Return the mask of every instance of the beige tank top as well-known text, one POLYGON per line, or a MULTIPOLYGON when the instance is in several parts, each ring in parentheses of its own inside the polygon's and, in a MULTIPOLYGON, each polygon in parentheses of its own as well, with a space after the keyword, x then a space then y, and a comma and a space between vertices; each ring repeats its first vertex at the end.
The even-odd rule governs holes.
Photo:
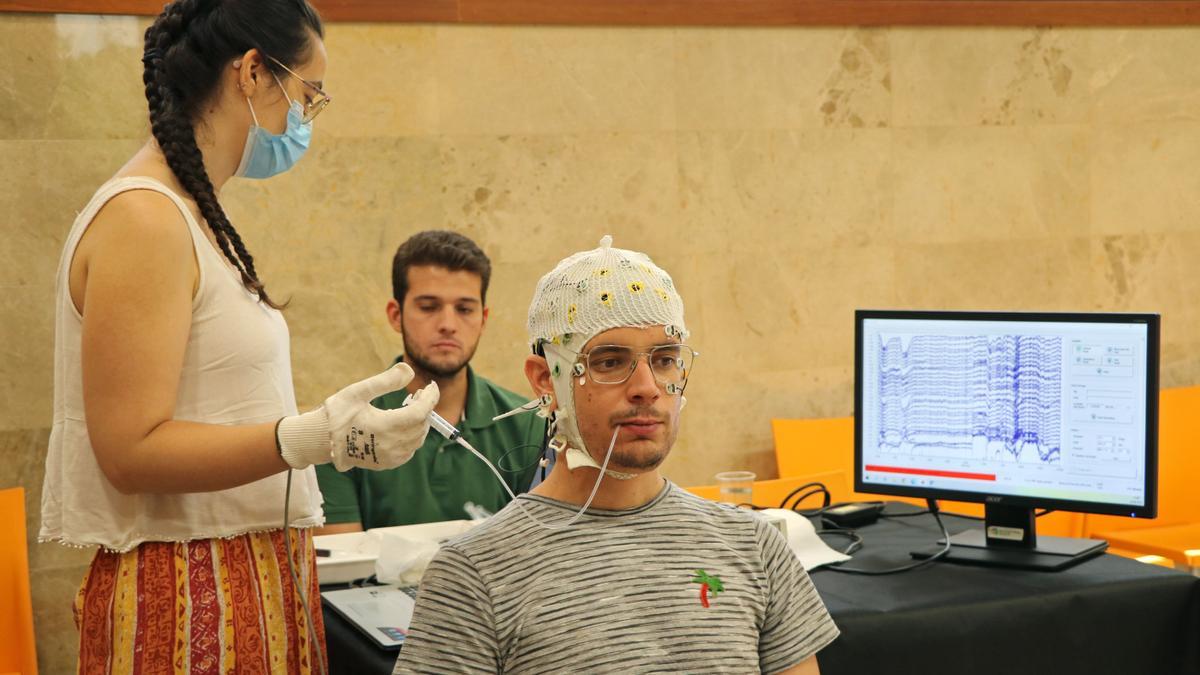
MULTIPOLYGON (((88 437, 82 391, 81 335, 82 319, 70 296, 69 279, 71 261, 84 232, 102 206, 114 196, 128 190, 148 189, 168 196, 184 215, 192 240, 199 271, 198 289, 192 303, 192 318, 174 414, 176 420, 232 425, 268 422, 297 412, 290 366, 289 332, 281 313, 257 301, 257 296, 245 289, 236 271, 211 244, 182 199, 159 181, 143 177, 116 178, 101 187, 75 221, 64 246, 57 275, 53 424, 46 463, 39 540, 82 546, 98 545, 122 553, 145 541, 180 541, 224 537, 282 527, 286 472, 241 486, 216 492, 179 494, 120 494, 99 468, 88 437)), ((313 467, 294 473, 289 516, 294 527, 315 527, 323 522, 320 494, 313 467)))

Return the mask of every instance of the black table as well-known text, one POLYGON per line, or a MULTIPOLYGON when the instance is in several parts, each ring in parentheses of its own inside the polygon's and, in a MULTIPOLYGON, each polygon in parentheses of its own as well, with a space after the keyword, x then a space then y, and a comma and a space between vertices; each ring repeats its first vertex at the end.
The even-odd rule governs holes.
MULTIPOLYGON (((928 675, 1043 675, 1200 675, 1200 578, 1108 554, 1059 572, 1034 572, 937 563, 896 575, 868 577, 815 570, 812 579, 843 634, 819 655, 822 675, 857 675, 873 673, 928 675)), ((852 561, 855 567, 884 568, 910 563, 908 551, 932 546, 941 534, 931 516, 884 520, 859 530, 866 543, 852 561)), ((324 612, 331 673, 390 673, 397 654, 381 650, 328 608, 324 612)), ((979 526, 979 522, 946 515, 942 516, 951 533, 979 526)), ((830 545, 844 545, 844 541, 830 537, 830 545)))
MULTIPOLYGON (((822 675, 873 673, 1008 675, 1015 673, 1062 675, 1195 675, 1200 673, 1200 577, 1107 554, 1059 572, 1038 572, 938 563, 900 574, 874 577, 843 574, 820 568, 811 577, 843 634, 819 655, 822 675)), ((908 551, 932 547, 941 536, 932 516, 882 520, 859 531, 866 543, 853 560, 854 567, 885 568, 910 563, 908 551)), ((943 515, 950 533, 980 526, 980 522, 943 515)))

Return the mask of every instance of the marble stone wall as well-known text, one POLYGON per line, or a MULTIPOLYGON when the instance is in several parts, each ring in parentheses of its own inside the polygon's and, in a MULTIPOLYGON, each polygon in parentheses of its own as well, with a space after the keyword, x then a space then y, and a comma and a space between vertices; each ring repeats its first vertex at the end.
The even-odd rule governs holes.
MULTIPOLYGON (((482 373, 523 392, 524 314, 534 282, 560 258, 611 233, 619 246, 645 250, 674 275, 685 299, 694 344, 700 353, 680 440, 665 470, 680 484, 707 483, 718 470, 744 468, 774 475, 770 418, 850 415, 852 404, 852 310, 857 307, 1143 310, 1163 312, 1163 385, 1200 381, 1200 280, 1188 269, 1200 250, 1200 171, 1200 35, 1195 29, 607 29, 334 24, 328 32, 330 107, 318 121, 314 149, 296 170, 272 181, 231 183, 223 197, 276 297, 289 297, 296 387, 302 406, 386 365, 400 344, 385 322, 391 252, 410 232, 433 227, 455 228, 475 238, 493 258, 492 317, 475 362, 482 373)), ((136 149, 147 134, 139 67, 142 18, 0 14, 0 313, 0 487, 22 485, 28 490, 30 535, 37 531, 43 456, 51 420, 53 280, 63 236, 92 191, 136 149)), ((89 554, 30 543, 40 659, 44 673, 71 672, 76 647, 69 605, 89 554)))

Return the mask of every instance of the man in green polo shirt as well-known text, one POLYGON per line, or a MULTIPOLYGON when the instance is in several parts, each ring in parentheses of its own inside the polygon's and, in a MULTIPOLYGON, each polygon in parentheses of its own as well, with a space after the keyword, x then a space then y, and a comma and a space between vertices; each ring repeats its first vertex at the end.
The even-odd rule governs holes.
MULTIPOLYGON (((464 438, 497 466, 515 493, 529 489, 545 439, 546 421, 532 415, 520 415, 493 422, 492 418, 524 403, 531 397, 515 394, 483 378, 468 365, 476 350, 489 313, 485 303, 491 268, 489 259, 472 240, 449 231, 427 231, 416 234, 398 248, 393 261, 393 299, 386 304, 389 323, 403 337, 404 355, 396 359, 406 361, 416 373, 407 390, 384 395, 372 403, 385 410, 400 407, 407 395, 435 380, 441 393, 436 412, 462 431, 464 438)), ((491 470, 465 449, 432 431, 409 462, 393 469, 378 471, 354 469, 344 472, 318 466, 317 476, 324 499, 325 525, 320 535, 381 527, 468 518, 465 507, 469 502, 493 513, 511 501, 491 470)))

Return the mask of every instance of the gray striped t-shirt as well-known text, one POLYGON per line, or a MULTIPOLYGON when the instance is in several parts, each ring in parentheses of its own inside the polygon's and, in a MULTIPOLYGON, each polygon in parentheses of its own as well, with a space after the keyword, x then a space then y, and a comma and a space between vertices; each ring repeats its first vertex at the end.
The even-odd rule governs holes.
MULTIPOLYGON (((422 578, 412 625, 393 673, 775 673, 800 663, 832 641, 839 633, 802 566, 776 529, 750 512, 703 500, 669 483, 649 504, 628 511, 590 510, 567 530, 547 531, 531 521, 514 501, 483 524, 442 546, 422 578)), ((579 507, 524 494, 517 499, 545 523, 561 522, 579 507)))

